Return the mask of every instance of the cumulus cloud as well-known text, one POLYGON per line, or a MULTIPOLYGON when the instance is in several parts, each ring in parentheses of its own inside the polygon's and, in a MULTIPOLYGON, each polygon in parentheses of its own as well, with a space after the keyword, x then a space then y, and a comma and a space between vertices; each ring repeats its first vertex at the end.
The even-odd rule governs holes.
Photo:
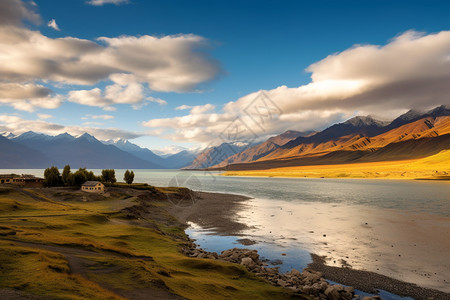
POLYGON ((54 29, 54 30, 59 31, 60 31, 60 29, 55 20, 56 19, 52 19, 52 20, 48 22, 47 26, 54 29))
POLYGON ((89 90, 78 90, 70 91, 68 95, 68 101, 90 106, 102 107, 106 110, 114 110, 112 105, 117 104, 125 104, 138 105, 143 101, 144 95, 144 86, 135 80, 134 76, 127 74, 112 74, 109 79, 114 83, 111 85, 107 85, 103 92, 100 88, 96 88, 89 90))
POLYGON ((48 88, 38 84, 26 83, 0 83, 0 104, 7 105, 19 110, 27 111, 31 112, 38 108, 53 109, 59 107, 63 100, 63 96, 56 95, 48 88))
POLYGON ((39 32, 17 27, 11 28, 0 27, 0 44, 2 51, 0 58, 0 76, 5 79, 19 81, 46 80, 69 84, 92 85, 101 80, 105 80, 126 74, 133 74, 135 81, 147 83, 150 89, 157 91, 174 92, 188 91, 201 83, 212 79, 218 74, 219 70, 217 63, 197 50, 207 43, 203 38, 195 35, 182 35, 159 37, 148 36, 134 37, 124 36, 116 38, 99 38, 99 44, 93 41, 69 37, 54 39, 46 37, 39 32))
POLYGON ((74 90, 69 92, 68 97, 69 101, 85 105, 100 107, 108 111, 115 110, 113 104, 130 104, 134 109, 138 109, 147 104, 144 100, 162 105, 166 105, 168 103, 164 100, 159 98, 149 97, 145 97, 146 91, 145 87, 137 81, 134 75, 126 74, 112 74, 109 79, 114 83, 105 87, 104 91, 98 88, 96 88, 89 90, 74 90))
MULTIPOLYGON (((27 7, 21 0, 7 0, 0 3, 0 77, 2 83, 22 85, 45 82, 48 90, 57 85, 88 85, 88 89, 80 90, 68 95, 71 101, 85 105, 98 106, 108 110, 113 110, 113 104, 128 104, 139 107, 151 91, 182 92, 193 90, 200 84, 214 79, 221 71, 220 65, 203 50, 209 46, 208 40, 194 34, 163 36, 153 36, 145 35, 139 36, 101 37, 96 40, 87 40, 74 37, 52 38, 45 36, 41 32, 28 29, 22 25, 22 20, 39 21, 39 16, 27 7), (101 81, 110 83, 105 90, 100 90, 95 85, 101 81), (87 95, 93 102, 89 105, 86 100, 80 99, 79 95, 87 95)), ((31 110, 40 106, 29 100, 26 110, 31 110)), ((59 29, 53 19, 48 25, 55 29, 59 29)), ((4 95, 4 99, 13 99, 9 95, 4 95)), ((10 102, 7 100, 0 103, 10 102)))
POLYGON ((311 65, 306 70, 311 73, 311 83, 293 88, 282 86, 263 92, 266 98, 261 100, 261 91, 255 92, 226 104, 220 113, 198 110, 186 105, 178 106, 178 110, 190 109, 189 114, 180 117, 151 120, 142 124, 148 127, 166 129, 170 139, 181 141, 195 141, 205 143, 214 139, 218 142, 223 141, 224 133, 236 124, 236 117, 247 138, 264 138, 269 135, 278 134, 288 129, 306 130, 323 128, 333 122, 341 121, 356 114, 375 114, 385 117, 392 117, 411 108, 425 109, 444 104, 450 104, 450 58, 450 30, 428 35, 413 31, 408 31, 398 36, 385 45, 356 45, 342 52, 331 55, 311 65), (264 114, 271 117, 263 118, 264 114))
POLYGON ((85 3, 95 6, 102 6, 106 4, 113 4, 117 5, 130 3, 129 2, 128 0, 90 0, 85 3))
POLYGON ((0 117, 0 131, 5 131, 12 132, 17 135, 19 135, 25 132, 30 131, 38 132, 50 135, 57 135, 66 132, 75 136, 80 135, 86 132, 101 140, 115 139, 117 138, 132 139, 145 135, 142 133, 133 132, 115 128, 101 128, 77 126, 68 126, 52 123, 42 120, 26 120, 18 116, 3 114, 0 117))

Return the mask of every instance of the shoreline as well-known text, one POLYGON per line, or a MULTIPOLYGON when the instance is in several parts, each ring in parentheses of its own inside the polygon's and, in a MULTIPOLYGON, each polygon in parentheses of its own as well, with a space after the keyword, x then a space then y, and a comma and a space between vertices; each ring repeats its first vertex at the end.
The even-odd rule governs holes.
MULTIPOLYGON (((397 181, 395 180, 404 181, 429 181, 446 182, 450 182, 450 176, 426 177, 383 177, 379 176, 377 177, 345 176, 314 176, 301 174, 289 176, 285 175, 277 175, 276 171, 272 175, 270 170, 251 170, 249 171, 224 171, 218 176, 231 177, 261 178, 284 178, 289 179, 289 178, 318 179, 337 179, 360 180, 382 180, 397 181)), ((200 170, 188 170, 191 171, 202 171, 200 170)))
MULTIPOLYGON (((405 181, 425 181, 450 182, 450 177, 440 178, 403 178, 381 177, 337 177, 329 176, 327 177, 323 176, 319 177, 309 176, 295 176, 261 175, 240 175, 234 173, 243 172, 247 171, 226 171, 218 176, 231 177, 257 178, 276 178, 291 179, 295 178, 302 179, 333 179, 356 180, 374 180, 405 181), (224 174, 228 172, 233 174, 224 174)), ((195 170, 188 170, 191 171, 197 171, 195 170)))
MULTIPOLYGON (((199 197, 194 205, 180 209, 169 209, 169 213, 173 214, 177 218, 184 223, 191 222, 198 224, 204 231, 211 231, 220 236, 247 236, 243 231, 251 229, 253 227, 238 221, 237 214, 244 207, 246 202, 252 198, 229 194, 195 192, 199 197), (227 211, 225 215, 217 220, 217 211, 227 211), (202 217, 199 223, 199 216, 201 213, 202 217), (226 202, 227 198, 232 200, 226 202)), ((326 279, 332 280, 340 283, 352 286, 366 292, 373 291, 374 285, 370 286, 361 285, 361 274, 368 280, 371 278, 381 279, 376 281, 376 288, 402 296, 407 296, 419 299, 426 299, 429 297, 434 297, 434 299, 448 299, 450 294, 436 289, 421 287, 415 284, 402 281, 375 272, 353 269, 346 267, 327 266, 324 259, 320 264, 319 256, 310 251, 313 261, 309 267, 314 270, 324 273, 326 279), (345 278, 345 282, 340 281, 334 274, 339 274, 345 278), (412 291, 417 294, 411 294, 412 291)))
POLYGON ((378 290, 380 289, 402 297, 410 297, 416 299, 429 299, 440 300, 449 299, 450 294, 439 290, 422 287, 415 284, 406 282, 399 280, 373 272, 342 267, 335 267, 326 265, 325 259, 315 254, 311 254, 313 262, 308 265, 309 268, 317 272, 321 272, 326 279, 334 281, 344 285, 350 285, 355 288, 364 292, 377 294, 378 290))

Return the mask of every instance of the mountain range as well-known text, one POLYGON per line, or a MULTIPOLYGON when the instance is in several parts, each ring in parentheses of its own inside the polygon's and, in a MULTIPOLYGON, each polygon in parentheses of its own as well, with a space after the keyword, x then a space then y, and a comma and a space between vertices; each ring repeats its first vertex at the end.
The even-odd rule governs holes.
POLYGON ((190 164, 193 160, 196 154, 188 151, 182 151, 179 153, 163 158, 155 154, 149 149, 143 148, 124 140, 108 141, 104 142, 100 141, 93 136, 86 133, 78 137, 66 133, 55 136, 46 135, 30 131, 17 136, 11 133, 3 133, 4 136, 0 136, 0 168, 45 168, 54 165, 60 167, 69 164, 74 168, 85 167, 97 169, 108 168, 158 169, 173 168, 181 168, 190 164))
POLYGON ((357 162, 368 162, 402 160, 427 157, 438 153, 443 150, 450 150, 450 110, 445 106, 441 106, 424 113, 411 110, 395 119, 391 122, 379 121, 370 116, 358 116, 344 122, 333 125, 322 131, 307 135, 300 135, 284 144, 276 147, 267 142, 252 148, 246 149, 246 153, 261 153, 261 155, 246 155, 242 152, 210 168, 210 169, 243 170, 259 170, 275 168, 308 165, 318 165, 341 164, 357 162), (260 147, 264 144, 266 152, 262 153, 260 147))
POLYGON ((445 105, 426 112, 411 110, 390 122, 381 121, 371 116, 358 116, 341 123, 335 124, 319 132, 302 132, 290 130, 259 143, 251 144, 235 144, 225 143, 198 151, 190 151, 184 150, 174 154, 162 156, 123 139, 101 141, 86 133, 77 137, 65 133, 55 136, 51 136, 30 131, 17 136, 10 132, 5 132, 0 135, 0 168, 45 168, 52 165, 62 167, 68 163, 74 168, 84 167, 91 168, 176 169, 253 170, 293 166, 329 164, 340 164, 352 162, 384 161, 426 157, 450 148, 450 110, 445 105))

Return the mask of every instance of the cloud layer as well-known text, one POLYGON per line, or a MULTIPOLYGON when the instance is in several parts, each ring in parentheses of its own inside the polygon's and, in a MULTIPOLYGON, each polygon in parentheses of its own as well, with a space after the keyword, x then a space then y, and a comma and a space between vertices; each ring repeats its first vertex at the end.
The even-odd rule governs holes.
MULTIPOLYGON (((77 103, 111 109, 112 104, 130 104, 135 105, 144 101, 147 94, 152 91, 175 92, 188 91, 216 77, 220 70, 219 64, 203 51, 209 42, 202 37, 193 34, 156 37, 147 35, 138 36, 101 37, 94 41, 74 37, 50 38, 38 31, 34 31, 21 26, 21 21, 25 19, 38 22, 39 16, 18 0, 5 0, 0 3, 0 49, 0 88, 3 92, 0 99, 0 103, 11 105, 15 108, 30 111, 41 106, 42 96, 45 82, 47 96, 44 102, 52 102, 51 108, 61 101, 61 97, 52 96, 52 87, 56 85, 90 85, 91 89, 76 90, 69 94, 69 99, 77 103), (111 82, 103 92, 93 86, 101 81, 111 82), (27 90, 27 97, 18 98, 14 96, 24 91, 27 90), (79 98, 80 96, 87 96, 91 102, 79 98), (34 94, 29 85, 35 85, 34 94), (10 90, 11 96, 4 91, 10 90)), ((59 30, 53 19, 47 26, 59 30)), ((45 103, 46 109, 51 106, 45 103)))
POLYGON ((427 35, 412 31, 408 31, 391 40, 387 45, 357 45, 342 52, 331 55, 308 67, 306 71, 311 72, 311 83, 294 88, 283 86, 265 92, 267 108, 260 98, 260 92, 252 93, 232 102, 227 103, 219 114, 203 108, 195 109, 188 106, 179 106, 179 110, 191 108, 189 114, 181 117, 150 120, 142 124, 152 128, 167 129, 172 140, 207 143, 212 140, 223 141, 221 137, 227 131, 234 120, 238 117, 243 129, 250 128, 243 135, 249 137, 264 138, 270 135, 278 134, 288 129, 307 130, 321 128, 333 122, 340 121, 355 114, 374 114, 385 117, 392 117, 411 108, 427 108, 450 103, 450 31, 445 31, 427 35), (265 112, 267 118, 263 117, 261 112, 265 112))

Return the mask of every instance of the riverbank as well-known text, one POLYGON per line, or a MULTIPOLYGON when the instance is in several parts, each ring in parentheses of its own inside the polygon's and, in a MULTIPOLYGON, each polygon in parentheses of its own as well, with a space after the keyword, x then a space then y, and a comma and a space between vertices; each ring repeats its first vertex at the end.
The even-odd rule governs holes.
POLYGON ((313 165, 289 167, 260 170, 239 170, 225 171, 222 176, 242 176, 265 177, 300 177, 323 178, 343 178, 384 179, 416 179, 439 180, 450 180, 450 150, 446 150, 432 156, 420 159, 397 161, 369 162, 363 163, 355 163, 331 165, 313 165))
MULTIPOLYGON (((222 196, 209 202, 207 198, 200 197, 194 205, 184 208, 181 216, 174 209, 170 212, 188 222, 199 224, 198 216, 202 214, 202 220, 208 220, 197 230, 207 232, 204 238, 208 239, 208 235, 238 236, 240 240, 251 243, 267 243, 287 249, 291 247, 302 247, 323 257, 319 260, 315 259, 311 267, 324 273, 325 277, 332 280, 350 285, 367 292, 372 292, 377 288, 400 295, 423 299, 430 297, 437 299, 447 299, 449 287, 447 271, 450 263, 446 255, 449 244, 449 240, 444 238, 448 233, 448 218, 425 214, 406 214, 399 211, 370 208, 365 207, 318 203, 299 205, 289 202, 264 201, 260 199, 243 199, 238 196, 230 196, 231 201, 225 202, 222 196), (220 202, 220 210, 227 212, 237 210, 236 214, 227 213, 226 222, 222 217, 214 222, 216 202, 220 202), (232 223, 229 233, 223 224, 232 223), (238 233, 232 228, 242 228, 238 233)), ((225 247, 231 247, 225 242, 225 247)))

